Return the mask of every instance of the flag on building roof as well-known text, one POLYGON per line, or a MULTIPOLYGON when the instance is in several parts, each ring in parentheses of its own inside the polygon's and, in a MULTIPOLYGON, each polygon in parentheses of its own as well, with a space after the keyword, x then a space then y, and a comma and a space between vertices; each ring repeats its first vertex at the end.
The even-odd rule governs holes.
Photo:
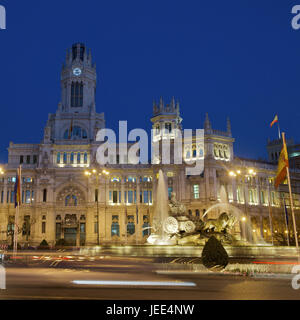
POLYGON ((287 176, 287 170, 289 166, 287 149, 286 146, 285 141, 283 144, 283 147, 281 151, 278 163, 278 166, 275 181, 275 188, 278 188, 279 184, 283 183, 285 180, 287 176))
POLYGON ((271 128, 277 121, 278 123, 278 117, 276 114, 273 120, 270 125, 271 128))

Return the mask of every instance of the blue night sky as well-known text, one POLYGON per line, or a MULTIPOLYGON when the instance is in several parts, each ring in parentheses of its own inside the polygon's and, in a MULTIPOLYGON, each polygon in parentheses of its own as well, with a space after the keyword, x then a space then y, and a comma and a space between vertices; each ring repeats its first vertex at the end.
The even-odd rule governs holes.
POLYGON ((49 113, 54 113, 60 100, 60 72, 67 48, 75 42, 83 42, 92 50, 93 58, 97 65, 98 80, 97 95, 97 112, 105 112, 107 127, 116 129, 120 120, 129 120, 128 127, 151 129, 152 101, 162 96, 166 102, 173 96, 180 101, 184 128, 203 128, 205 113, 208 112, 214 129, 226 130, 226 116, 231 118, 233 136, 237 139, 234 147, 235 155, 252 158, 266 158, 265 148, 268 137, 277 138, 277 129, 268 126, 278 112, 281 129, 286 131, 287 136, 299 141, 300 98, 300 30, 296 31, 291 28, 292 7, 300 2, 284 0, 216 0, 212 1, 188 0, 175 1, 163 0, 54 0, 50 1, 32 0, 0 0, 0 4, 7 8, 7 30, 0 30, 0 99, 1 115, 0 138, 0 162, 7 162, 7 148, 10 141, 17 143, 40 143, 49 113))

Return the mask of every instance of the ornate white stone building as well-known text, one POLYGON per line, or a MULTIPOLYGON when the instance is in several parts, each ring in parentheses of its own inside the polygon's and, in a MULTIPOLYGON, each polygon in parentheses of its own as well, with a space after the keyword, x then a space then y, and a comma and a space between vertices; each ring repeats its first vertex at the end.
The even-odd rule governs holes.
MULTIPOLYGON (((251 234, 241 235, 250 238, 260 234, 267 241, 271 241, 271 232, 284 234, 285 228, 282 195, 289 206, 287 191, 284 186, 278 191, 274 190, 273 183, 277 164, 262 161, 242 159, 234 156, 233 140, 229 118, 226 132, 214 130, 207 114, 204 125, 204 144, 196 144, 194 140, 183 150, 183 159, 204 159, 204 172, 197 176, 185 176, 185 164, 160 165, 157 158, 153 164, 144 165, 120 164, 117 155, 117 163, 103 168, 96 163, 96 152, 100 144, 96 139, 97 132, 105 126, 104 114, 96 112, 95 98, 96 84, 96 68, 90 53, 83 44, 75 44, 67 53, 66 60, 61 73, 61 85, 62 99, 55 114, 50 114, 45 128, 42 142, 38 144, 18 144, 10 143, 8 161, 2 168, 4 172, 0 181, 0 243, 11 243, 11 232, 15 216, 14 197, 14 185, 17 168, 22 164, 22 203, 18 222, 20 229, 18 236, 20 244, 38 245, 44 239, 53 246, 59 239, 64 239, 70 245, 89 245, 119 243, 127 243, 140 244, 146 241, 152 221, 156 198, 157 175, 159 170, 163 170, 167 178, 169 194, 175 192, 179 201, 185 204, 191 217, 201 218, 207 209, 220 202, 220 191, 222 187, 226 190, 228 201, 245 213, 239 225, 247 221, 251 224, 251 234)), ((154 102, 152 123, 155 134, 153 138, 154 143, 161 140, 166 136, 173 138, 174 129, 182 129, 179 105, 173 98, 167 106, 161 99, 158 105, 154 102)), ((296 212, 299 213, 300 173, 296 168, 292 173, 296 212)), ((209 217, 216 217, 221 213, 220 209, 210 210, 209 217)))

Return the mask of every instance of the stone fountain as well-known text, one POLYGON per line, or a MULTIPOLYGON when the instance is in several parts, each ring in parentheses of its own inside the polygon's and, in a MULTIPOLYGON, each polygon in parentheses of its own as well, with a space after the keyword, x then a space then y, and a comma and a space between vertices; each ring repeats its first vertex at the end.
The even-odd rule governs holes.
POLYGON ((153 245, 184 245, 188 244, 195 245, 203 245, 207 239, 213 235, 219 240, 225 244, 231 245, 244 243, 236 233, 236 229, 237 222, 241 223, 241 219, 244 213, 228 202, 227 196, 224 186, 220 190, 220 202, 210 207, 203 216, 202 218, 190 216, 187 212, 185 205, 178 201, 174 192, 171 195, 170 202, 168 199, 167 188, 163 172, 160 169, 159 173, 156 205, 153 218, 153 233, 148 237, 147 242, 153 245), (214 208, 222 212, 216 219, 208 218, 208 214, 213 212, 214 208))

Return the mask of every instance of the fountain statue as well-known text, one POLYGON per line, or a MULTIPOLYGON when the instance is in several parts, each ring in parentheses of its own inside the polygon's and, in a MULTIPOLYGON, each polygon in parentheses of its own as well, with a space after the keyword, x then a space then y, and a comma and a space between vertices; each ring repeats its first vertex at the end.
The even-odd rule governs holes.
MULTIPOLYGON (((176 199, 176 193, 172 192, 170 201, 168 201, 167 187, 162 169, 159 173, 156 203, 153 219, 153 233, 147 238, 147 243, 157 245, 184 245, 188 244, 197 245, 204 245, 206 240, 212 236, 212 235, 225 244, 242 244, 241 239, 241 229, 243 212, 228 202, 227 195, 225 188, 221 185, 220 192, 220 202, 210 207, 205 213, 202 218, 192 216, 188 214, 185 205, 176 199), (222 210, 220 215, 216 218, 208 218, 208 214, 215 209, 222 210), (239 228, 235 228, 238 222, 240 223, 239 228)), ((245 228, 249 228, 249 224, 243 222, 245 228)))

